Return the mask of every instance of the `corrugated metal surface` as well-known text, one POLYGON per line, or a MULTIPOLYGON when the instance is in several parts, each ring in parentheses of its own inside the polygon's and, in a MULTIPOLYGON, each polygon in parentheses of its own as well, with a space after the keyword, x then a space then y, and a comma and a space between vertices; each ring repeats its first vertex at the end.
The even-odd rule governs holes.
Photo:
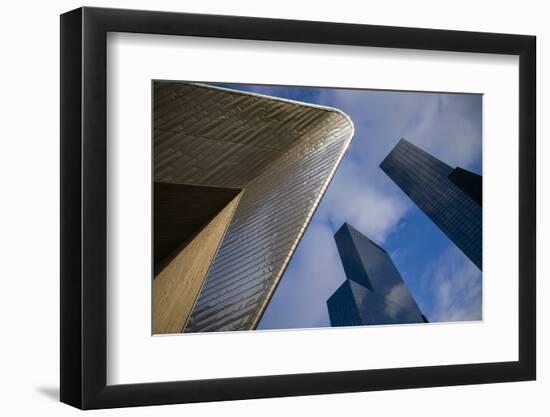
POLYGON ((353 135, 353 125, 346 115, 336 110, 189 83, 157 82, 155 86, 154 111, 154 164, 155 181, 244 188, 240 203, 214 260, 185 331, 214 331, 245 330, 255 328, 323 193, 353 135))

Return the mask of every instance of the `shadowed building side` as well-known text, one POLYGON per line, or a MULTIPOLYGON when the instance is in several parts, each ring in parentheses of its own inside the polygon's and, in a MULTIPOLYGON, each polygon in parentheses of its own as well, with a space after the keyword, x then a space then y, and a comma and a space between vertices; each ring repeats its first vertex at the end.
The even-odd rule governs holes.
POLYGON ((355 300, 350 281, 346 280, 331 296, 327 301, 330 321, 332 326, 351 326, 364 324, 359 313, 359 308, 355 300))
POLYGON ((155 277, 186 244, 187 244, 217 215, 232 201, 241 193, 241 189, 224 188, 167 183, 154 183, 154 212, 153 216, 154 244, 154 259, 155 277))
POLYGON ((482 176, 471 172, 459 167, 457 167, 449 174, 448 178, 458 187, 480 206, 482 206, 482 176))
POLYGON ((186 243, 179 252, 175 254, 156 276, 153 285, 153 334, 172 333, 179 333, 184 329, 216 252, 230 222, 240 198, 240 193, 210 221, 190 242, 186 243))

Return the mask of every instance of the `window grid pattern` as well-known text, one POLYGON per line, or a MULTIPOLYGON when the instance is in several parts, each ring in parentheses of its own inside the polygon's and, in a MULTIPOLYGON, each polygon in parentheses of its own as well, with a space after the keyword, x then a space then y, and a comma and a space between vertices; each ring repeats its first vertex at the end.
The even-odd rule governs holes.
POLYGON ((402 139, 379 166, 401 189, 480 270, 482 269, 482 208, 448 178, 453 168, 408 142, 402 139))

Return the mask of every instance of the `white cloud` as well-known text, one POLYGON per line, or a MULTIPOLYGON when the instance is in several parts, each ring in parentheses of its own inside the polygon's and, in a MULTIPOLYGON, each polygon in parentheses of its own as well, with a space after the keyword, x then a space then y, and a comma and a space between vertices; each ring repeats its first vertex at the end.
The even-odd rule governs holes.
POLYGON ((330 192, 324 198, 318 213, 319 218, 327 218, 337 229, 345 222, 347 222, 370 238, 382 244, 385 242, 386 238, 394 229, 411 205, 403 198, 368 181, 362 173, 361 168, 358 164, 349 161, 342 165, 331 186, 330 192))
POLYGON ((290 264, 261 321, 260 328, 284 328, 330 326, 326 301, 345 279, 345 274, 338 253, 331 228, 326 224, 312 221, 290 264))
POLYGON ((482 320, 482 272, 454 246, 450 246, 436 261, 426 268, 422 278, 424 283, 432 294, 434 303, 428 314, 429 321, 455 321, 482 320))
MULTIPOLYGON (((481 162, 481 134, 480 99, 474 96, 380 91, 321 89, 312 101, 339 108, 354 120, 356 135, 313 219, 261 323, 271 328, 306 327, 329 323, 325 302, 345 278, 334 242, 333 233, 346 221, 370 238, 384 246, 390 233, 397 231, 407 219, 406 215, 415 205, 379 168, 380 163, 402 137, 406 139, 450 165, 471 169, 481 162)), ((456 249, 440 259, 435 259, 426 274, 430 286, 421 290, 421 297, 431 305, 424 310, 429 319, 434 321, 453 320, 469 320, 481 317, 481 273, 456 249)), ((407 240, 405 235, 403 246, 399 256, 406 257, 407 240)))
POLYGON ((460 166, 467 169, 481 162, 481 96, 460 94, 428 93, 376 91, 322 90, 321 97, 331 104, 347 112, 353 120, 359 133, 369 133, 363 137, 356 137, 355 144, 351 147, 356 150, 364 164, 377 166, 390 151, 400 138, 406 139, 452 166, 460 166))
POLYGON ((482 143, 481 138, 480 119, 472 116, 471 112, 481 109, 472 108, 471 102, 465 102, 463 96, 457 95, 437 95, 425 106, 420 109, 419 123, 402 136, 416 145, 437 157, 453 167, 458 166, 469 168, 480 160, 482 143))
POLYGON ((402 283, 398 284, 391 288, 386 297, 385 301, 386 301, 385 305, 384 312, 393 319, 395 319, 400 311, 403 309, 403 306, 407 306, 410 302, 410 295, 408 290, 405 285, 402 283))

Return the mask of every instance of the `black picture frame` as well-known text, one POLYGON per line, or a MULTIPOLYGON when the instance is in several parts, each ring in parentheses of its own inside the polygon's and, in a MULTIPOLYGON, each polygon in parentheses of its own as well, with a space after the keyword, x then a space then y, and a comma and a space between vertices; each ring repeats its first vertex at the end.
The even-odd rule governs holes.
POLYGON ((536 40, 533 36, 272 19, 83 7, 61 15, 61 313, 61 401, 82 409, 89 409, 320 394, 532 380, 536 378, 536 77, 536 40), (106 101, 106 41, 108 32, 121 32, 344 45, 518 55, 519 59, 519 315, 519 361, 505 362, 265 376, 107 386, 106 299, 107 190, 106 101))

